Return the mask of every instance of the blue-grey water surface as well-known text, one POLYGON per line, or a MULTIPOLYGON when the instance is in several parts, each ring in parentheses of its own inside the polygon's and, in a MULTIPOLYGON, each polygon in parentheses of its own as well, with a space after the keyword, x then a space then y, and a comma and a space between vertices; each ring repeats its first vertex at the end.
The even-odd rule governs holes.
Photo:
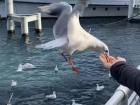
MULTIPOLYGON (((21 39, 20 24, 16 24, 16 35, 10 39, 8 38, 6 30, 6 21, 1 19, 0 24, 0 105, 5 105, 10 97, 10 94, 13 90, 14 94, 12 101, 12 105, 71 105, 71 99, 75 99, 79 103, 86 105, 104 105, 105 103, 113 93, 118 85, 115 81, 109 79, 107 70, 103 66, 98 59, 98 54, 92 51, 88 50, 84 52, 80 53, 76 53, 73 55, 75 64, 80 67, 81 71, 78 75, 73 72, 60 54, 60 50, 56 49, 45 51, 39 49, 35 49, 35 45, 46 42, 53 39, 52 29, 55 19, 44 19, 43 22, 43 34, 39 39, 35 33, 33 28, 35 24, 30 24, 30 39, 31 41, 29 45, 24 45, 21 39), (33 64, 38 68, 21 72, 16 72, 18 66, 21 62, 23 64, 28 62, 33 64), (44 96, 47 94, 51 94, 55 90, 58 97, 54 100, 45 100, 44 96), (96 83, 104 85, 105 89, 99 92, 96 91, 96 83), (18 83, 16 87, 11 91, 10 85, 12 80, 16 80, 18 83), (59 71, 57 74, 53 71, 56 65, 58 65, 59 71)), ((140 64, 140 24, 136 23, 130 23, 126 21, 122 21, 118 23, 108 24, 119 20, 110 18, 106 19, 100 18, 102 19, 94 19, 85 19, 81 20, 81 25, 88 31, 91 27, 91 34, 93 34, 97 37, 105 42, 109 46, 111 54, 117 56, 119 55, 125 57, 130 64, 136 66, 140 64)))

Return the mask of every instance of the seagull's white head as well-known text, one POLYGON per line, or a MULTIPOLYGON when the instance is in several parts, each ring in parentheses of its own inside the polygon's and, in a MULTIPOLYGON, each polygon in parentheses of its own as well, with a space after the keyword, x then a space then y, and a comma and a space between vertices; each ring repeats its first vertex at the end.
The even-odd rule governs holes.
POLYGON ((107 45, 103 42, 99 40, 98 40, 96 44, 94 43, 92 47, 93 50, 99 52, 100 53, 104 53, 109 54, 109 49, 107 45))
POLYGON ((103 47, 102 51, 103 50, 102 52, 104 52, 108 54, 109 54, 109 49, 107 45, 105 44, 104 43, 103 47))
POLYGON ((53 92, 54 96, 56 93, 54 90, 53 92))
POLYGON ((99 85, 100 84, 96 84, 97 88, 99 85))

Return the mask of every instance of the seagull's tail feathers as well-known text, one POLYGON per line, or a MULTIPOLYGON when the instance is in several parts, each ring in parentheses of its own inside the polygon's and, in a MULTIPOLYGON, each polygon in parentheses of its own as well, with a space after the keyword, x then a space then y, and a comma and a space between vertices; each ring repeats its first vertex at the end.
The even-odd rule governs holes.
POLYGON ((62 37, 57 39, 56 39, 43 44, 37 45, 36 48, 49 49, 57 48, 60 47, 64 46, 67 42, 67 39, 62 37))

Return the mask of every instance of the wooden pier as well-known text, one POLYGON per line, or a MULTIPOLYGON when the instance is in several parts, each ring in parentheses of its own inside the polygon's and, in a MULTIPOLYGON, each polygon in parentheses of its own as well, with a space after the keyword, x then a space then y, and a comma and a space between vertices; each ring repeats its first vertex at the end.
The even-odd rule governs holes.
POLYGON ((7 30, 9 34, 13 34, 15 31, 15 22, 17 22, 21 23, 21 29, 22 35, 25 41, 25 43, 28 43, 29 41, 29 29, 28 24, 29 22, 33 22, 34 20, 35 24, 35 28, 37 33, 40 33, 42 30, 41 15, 41 13, 29 14, 15 14, 14 11, 14 1, 12 0, 5 0, 6 9, 7 17, 7 30))

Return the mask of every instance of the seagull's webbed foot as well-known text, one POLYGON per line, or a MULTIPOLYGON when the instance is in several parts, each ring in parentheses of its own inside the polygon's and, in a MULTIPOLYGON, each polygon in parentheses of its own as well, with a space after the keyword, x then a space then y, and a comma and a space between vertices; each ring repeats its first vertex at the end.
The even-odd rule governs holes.
POLYGON ((80 69, 77 67, 72 66, 72 70, 77 73, 80 73, 80 69))
POLYGON ((67 63, 70 65, 74 65, 72 59, 71 55, 70 57, 69 55, 67 58, 67 63))

